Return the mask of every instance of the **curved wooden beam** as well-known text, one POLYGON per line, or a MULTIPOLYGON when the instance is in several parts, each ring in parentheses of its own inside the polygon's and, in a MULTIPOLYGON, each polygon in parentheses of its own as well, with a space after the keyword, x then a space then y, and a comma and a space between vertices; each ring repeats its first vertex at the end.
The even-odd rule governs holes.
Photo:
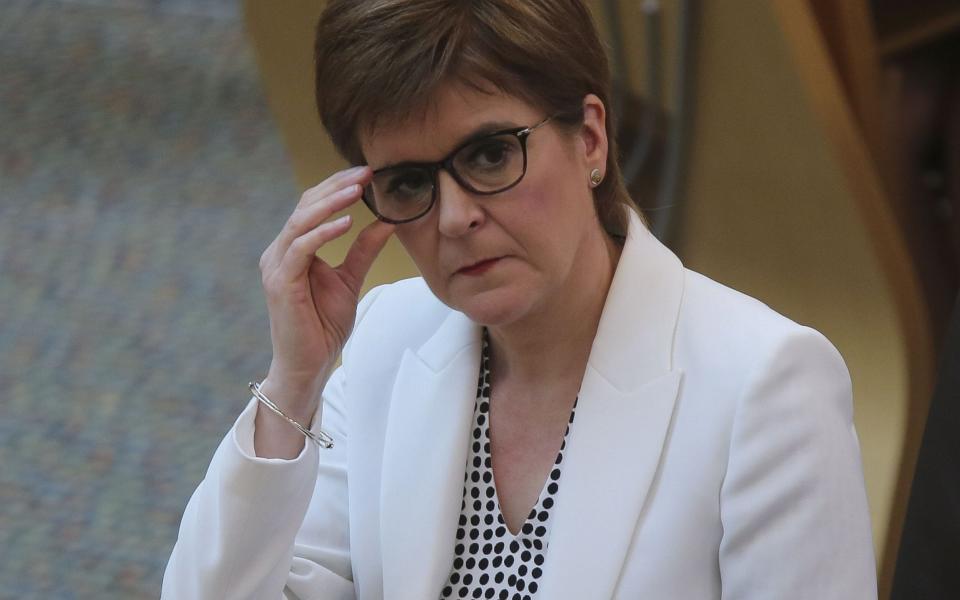
POLYGON ((887 537, 880 558, 880 598, 888 598, 917 454, 924 427, 935 370, 935 345, 929 303, 908 242, 896 216, 896 211, 877 156, 871 149, 869 140, 854 110, 813 10, 808 0, 775 0, 775 8, 814 111, 821 121, 825 132, 835 151, 884 274, 895 306, 905 346, 908 376, 906 427, 887 537))

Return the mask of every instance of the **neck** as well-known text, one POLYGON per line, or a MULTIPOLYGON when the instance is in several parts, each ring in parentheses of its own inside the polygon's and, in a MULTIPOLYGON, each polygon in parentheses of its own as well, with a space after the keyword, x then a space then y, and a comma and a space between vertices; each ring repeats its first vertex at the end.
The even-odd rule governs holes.
POLYGON ((491 368, 497 381, 508 380, 519 386, 549 386, 575 379, 578 386, 583 375, 621 249, 602 229, 596 237, 585 243, 577 254, 577 262, 571 270, 571 275, 549 304, 518 322, 489 328, 491 347, 491 368))

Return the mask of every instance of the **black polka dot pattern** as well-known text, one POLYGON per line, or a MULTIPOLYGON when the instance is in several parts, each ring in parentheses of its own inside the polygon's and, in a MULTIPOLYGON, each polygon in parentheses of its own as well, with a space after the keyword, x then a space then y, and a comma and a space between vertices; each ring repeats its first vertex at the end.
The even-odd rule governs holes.
POLYGON ((575 401, 557 458, 538 500, 516 536, 509 531, 501 513, 493 476, 488 431, 490 394, 488 334, 484 329, 481 366, 475 410, 475 426, 471 433, 460 518, 454 542, 454 557, 449 577, 441 591, 440 599, 477 598, 505 600, 532 600, 539 588, 549 538, 551 509, 555 506, 567 436, 574 419, 577 401, 575 401))

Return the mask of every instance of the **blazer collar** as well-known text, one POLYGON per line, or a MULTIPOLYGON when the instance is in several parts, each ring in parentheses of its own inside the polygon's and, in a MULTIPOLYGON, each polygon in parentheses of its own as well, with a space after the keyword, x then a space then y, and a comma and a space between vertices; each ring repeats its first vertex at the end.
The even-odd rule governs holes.
POLYGON ((552 520, 550 538, 539 594, 552 600, 615 597, 620 575, 632 540, 640 524, 644 504, 659 467, 661 454, 669 433, 682 374, 672 368, 674 338, 683 290, 684 270, 678 258, 649 232, 632 211, 628 236, 607 297, 581 387, 575 421, 570 428, 564 465, 552 520))
POLYGON ((436 333, 417 350, 407 349, 402 358, 392 392, 385 436, 381 476, 380 521, 384 600, 419 600, 438 597, 451 568, 457 522, 460 515, 469 430, 473 416, 479 370, 482 329, 461 313, 452 310, 436 333))
POLYGON ((589 359, 589 364, 613 386, 621 390, 635 390, 646 382, 671 370, 674 337, 683 289, 683 267, 679 259, 646 228, 634 212, 630 211, 631 220, 625 245, 612 280, 589 359))
MULTIPOLYGON (((552 599, 612 596, 647 493, 654 478, 672 417, 681 374, 672 370, 673 340, 683 288, 683 269, 679 260, 648 231, 632 211, 628 235, 607 297, 582 384, 575 423, 571 427, 567 443, 568 450, 554 512, 540 595, 552 599)), ((387 600, 438 597, 451 566, 456 529, 461 507, 464 473, 479 370, 481 328, 453 310, 426 344, 404 353, 392 393, 385 440, 380 504, 384 596, 387 600)))

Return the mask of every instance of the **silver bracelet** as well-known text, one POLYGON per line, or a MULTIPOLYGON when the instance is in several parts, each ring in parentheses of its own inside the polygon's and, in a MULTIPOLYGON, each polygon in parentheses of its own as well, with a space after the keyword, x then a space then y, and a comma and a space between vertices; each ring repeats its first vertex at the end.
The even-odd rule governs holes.
POLYGON ((321 429, 317 434, 302 425, 282 412, 279 407, 262 393, 260 389, 261 382, 249 382, 249 389, 257 399, 261 403, 274 413, 288 422, 295 427, 305 436, 323 448, 328 449, 334 446, 333 438, 321 429))

